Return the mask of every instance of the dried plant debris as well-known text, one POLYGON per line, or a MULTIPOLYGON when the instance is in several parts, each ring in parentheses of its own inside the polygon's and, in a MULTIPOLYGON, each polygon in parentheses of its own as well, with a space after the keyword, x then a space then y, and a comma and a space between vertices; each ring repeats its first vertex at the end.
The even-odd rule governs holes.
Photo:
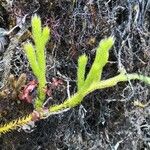
POLYGON ((19 95, 24 87, 25 87, 26 81, 26 74, 21 74, 17 80, 14 75, 11 75, 9 76, 7 84, 1 89, 0 93, 0 97, 3 99, 4 98, 8 98, 16 100, 15 99, 17 100, 19 95))
POLYGON ((26 80, 26 74, 21 74, 19 78, 18 79, 17 81, 13 75, 11 75, 9 76, 9 80, 10 88, 12 88, 13 89, 12 94, 12 96, 14 99, 17 98, 17 97, 20 93, 22 88, 25 86, 26 80))
MULTIPOLYGON (((115 0, 53 0, 44 1, 36 0, 35 1, 27 0, 9 1, 3 0, 0 6, 0 27, 9 30, 16 25, 15 20, 21 19, 24 15, 29 14, 26 20, 28 24, 32 13, 35 12, 40 15, 44 24, 49 26, 52 30, 52 38, 47 47, 47 53, 52 55, 59 63, 54 63, 51 67, 49 56, 47 59, 47 77, 49 82, 56 75, 66 78, 68 85, 68 89, 72 94, 76 89, 75 85, 77 62, 78 55, 85 53, 90 57, 87 66, 88 71, 94 58, 95 48, 100 40, 106 36, 114 35, 116 39, 115 47, 111 50, 110 54, 109 63, 104 71, 103 78, 114 75, 120 69, 124 68, 129 72, 143 73, 149 76, 150 72, 150 4, 149 0, 129 0, 125 1, 115 0), (12 22, 8 19, 11 18, 12 22)), ((95 92, 86 97, 86 100, 82 103, 82 107, 78 107, 65 113, 51 117, 36 124, 36 129, 32 131, 32 126, 30 126, 32 133, 20 132, 13 132, 0 137, 0 147, 2 150, 19 149, 58 149, 65 150, 63 149, 104 150, 125 150, 129 149, 142 150, 150 150, 150 107, 149 103, 150 99, 150 90, 148 86, 144 84, 135 82, 123 84, 112 88, 95 92), (142 104, 149 104, 145 107, 138 107, 142 104)), ((23 116, 32 110, 32 107, 28 104, 23 105, 23 101, 19 104, 15 101, 5 98, 0 100, 0 115, 4 117, 0 122, 6 122, 13 119, 18 116, 23 116)), ((13 51, 14 52, 10 60, 10 67, 9 76, 11 72, 18 78, 22 72, 26 72, 29 79, 34 79, 25 56, 23 55, 20 43, 14 46, 13 51), (18 66, 16 71, 16 66, 18 66)), ((5 96, 8 91, 1 91, 0 95, 5 96)), ((0 69, 6 70, 0 62, 0 69)), ((0 78, 2 79, 3 72, 0 70, 0 78)), ((63 98, 57 95, 58 99, 63 98)), ((7 59, 0 58, 2 61, 7 59)), ((12 45, 11 42, 8 47, 12 45)), ((4 51, 7 51, 7 47, 4 51)))

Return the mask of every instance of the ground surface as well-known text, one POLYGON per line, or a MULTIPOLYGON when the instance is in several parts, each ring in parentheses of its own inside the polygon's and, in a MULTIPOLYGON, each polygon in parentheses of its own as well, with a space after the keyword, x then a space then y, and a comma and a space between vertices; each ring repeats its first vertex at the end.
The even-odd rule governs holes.
MULTIPOLYGON (((23 35, 16 45, 12 39, 16 40, 16 34, 24 28, 30 30, 30 22, 31 16, 35 13, 40 15, 44 24, 49 26, 52 30, 52 37, 47 46, 47 80, 50 81, 54 77, 58 78, 64 81, 64 85, 53 92, 53 98, 57 100, 51 100, 51 104, 60 103, 67 97, 67 82, 70 86, 70 93, 73 94, 76 90, 76 72, 78 55, 85 53, 89 56, 87 71, 90 67, 94 58, 95 50, 100 40, 113 34, 116 39, 114 47, 110 52, 109 62, 106 66, 103 73, 103 79, 115 76, 123 66, 127 72, 134 72, 150 76, 150 0, 141 1, 139 0, 49 0, 45 1, 19 0, 15 0, 9 4, 4 1, 0 1, 0 27, 9 30, 14 26, 19 24, 19 27, 9 37, 8 43, 0 54, 1 64, 0 68, 1 88, 5 79, 5 72, 8 71, 8 74, 13 74, 17 77, 22 73, 26 73, 29 81, 34 78, 22 48, 22 43, 31 37, 23 35), (10 64, 8 68, 1 65, 6 58, 10 64), (23 25, 18 22, 26 16, 23 25), (10 51, 9 58, 5 53, 10 51)), ((63 150, 150 150, 150 87, 140 82, 133 81, 131 82, 121 83, 112 88, 97 91, 87 96, 81 105, 67 112, 49 117, 48 119, 37 122, 35 127, 29 132, 21 130, 19 132, 16 130, 1 136, 0 139, 0 149, 5 150, 54 150, 58 149, 63 150), (141 104, 146 104, 144 107, 138 106, 133 103, 137 101, 141 104)), ((13 100, 11 96, 0 101, 0 122, 5 123, 20 116, 27 114, 32 111, 33 107, 27 103, 13 100)))

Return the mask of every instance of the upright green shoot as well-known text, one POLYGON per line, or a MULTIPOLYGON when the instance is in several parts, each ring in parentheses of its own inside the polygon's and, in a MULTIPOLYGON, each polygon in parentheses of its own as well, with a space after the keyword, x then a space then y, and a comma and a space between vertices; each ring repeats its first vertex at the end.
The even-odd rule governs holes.
POLYGON ((77 85, 79 91, 83 86, 85 81, 85 74, 87 62, 88 59, 86 55, 83 55, 79 57, 78 62, 77 78, 77 85))
POLYGON ((38 80, 38 97, 35 102, 35 108, 39 108, 42 107, 43 103, 45 99, 45 94, 44 90, 46 87, 46 67, 45 48, 46 44, 48 41, 50 37, 50 31, 48 27, 46 27, 42 28, 41 21, 40 17, 39 17, 36 15, 35 14, 32 18, 32 31, 33 39, 35 44, 33 47, 33 44, 29 43, 25 44, 24 47, 26 54, 32 69, 34 73, 38 80))
POLYGON ((109 38, 101 40, 101 41, 97 49, 95 59, 89 72, 85 81, 84 87, 87 88, 89 87, 92 82, 99 82, 101 80, 101 76, 102 74, 103 68, 106 64, 108 62, 109 52, 110 48, 112 47, 114 43, 114 39, 113 37, 109 37, 109 38))

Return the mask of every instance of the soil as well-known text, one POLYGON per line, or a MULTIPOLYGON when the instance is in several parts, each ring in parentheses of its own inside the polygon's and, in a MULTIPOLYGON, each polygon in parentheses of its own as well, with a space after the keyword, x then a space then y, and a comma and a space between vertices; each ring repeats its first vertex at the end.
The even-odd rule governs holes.
MULTIPOLYGON (((54 0, 47 0, 43 1, 37 0, 22 0, 6 1, 4 0, 0 2, 0 28, 7 30, 11 30, 15 25, 19 25, 10 35, 0 38, 0 43, 4 47, 2 50, 0 44, 0 67, 1 89, 5 88, 4 81, 8 81, 7 74, 12 74, 17 78, 24 72, 27 76, 27 82, 36 78, 33 74, 21 45, 31 39, 31 35, 24 33, 16 43, 13 39, 17 40, 16 35, 21 32, 24 28, 29 32, 31 31, 30 22, 32 15, 37 14, 40 16, 44 25, 48 25, 51 29, 51 39, 47 45, 46 51, 47 61, 47 81, 51 82, 53 78, 59 79, 63 81, 63 85, 57 88, 53 92, 53 97, 49 105, 55 104, 59 104, 67 98, 67 90, 69 86, 70 94, 74 94, 77 89, 76 82, 77 60, 80 55, 86 53, 89 58, 87 68, 87 73, 94 59, 96 48, 101 39, 111 36, 115 36, 115 44, 111 50, 108 64, 105 67, 103 73, 103 80, 117 75, 119 69, 123 68, 129 73, 136 73, 150 76, 150 4, 149 0, 142 1, 138 0, 54 0), (9 68, 2 66, 10 49, 11 51, 9 58, 9 68), (8 44, 3 44, 2 40, 8 44), (22 24, 18 22, 22 20, 22 24)), ((114 87, 96 91, 86 96, 82 104, 68 111, 61 114, 51 116, 45 120, 41 120, 35 123, 34 127, 29 127, 26 130, 18 129, 2 135, 0 138, 0 149, 3 150, 91 150, 150 150, 150 86, 138 81, 132 81, 130 82, 120 83, 114 87), (134 103, 138 101, 138 105, 134 103)), ((32 105, 25 102, 14 99, 10 93, 7 97, 0 100, 0 125, 30 113, 33 109, 32 105)))

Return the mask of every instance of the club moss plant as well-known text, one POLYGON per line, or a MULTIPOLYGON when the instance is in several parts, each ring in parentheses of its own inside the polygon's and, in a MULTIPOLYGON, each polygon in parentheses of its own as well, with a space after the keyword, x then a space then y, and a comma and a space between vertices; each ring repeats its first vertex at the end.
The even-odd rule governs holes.
POLYGON ((80 104, 83 100, 85 96, 94 91, 114 86, 119 82, 127 81, 132 80, 139 80, 149 85, 150 85, 150 77, 145 76, 136 74, 136 73, 131 74, 127 74, 125 71, 121 71, 120 74, 117 75, 111 78, 105 80, 101 80, 102 72, 104 67, 108 61, 109 55, 109 51, 113 45, 115 41, 113 37, 111 37, 101 40, 97 49, 96 52, 95 58, 90 70, 87 74, 87 76, 85 76, 88 57, 84 54, 80 56, 78 60, 77 77, 77 92, 69 98, 64 101, 63 103, 57 105, 49 106, 51 107, 45 110, 42 106, 45 100, 45 93, 43 89, 44 88, 46 88, 46 67, 45 50, 45 46, 49 38, 49 35, 50 31, 48 27, 44 27, 42 30, 41 23, 41 19, 36 14, 32 19, 32 29, 33 39, 35 43, 35 47, 30 43, 28 43, 24 46, 25 52, 29 61, 29 62, 34 74, 37 78, 39 84, 38 91, 38 95, 36 100, 35 101, 35 110, 30 114, 21 118, 16 119, 10 122, 3 125, 0 125, 0 133, 2 134, 17 128, 26 124, 33 120, 33 116, 35 116, 35 112, 39 114, 41 120, 42 119, 46 118, 49 116, 53 114, 57 114, 72 108, 80 104))
POLYGON ((33 44, 29 43, 25 44, 24 46, 25 52, 29 61, 31 67, 33 72, 36 77, 38 81, 38 96, 35 102, 35 107, 38 108, 42 107, 43 103, 45 99, 45 94, 44 90, 46 87, 46 66, 45 49, 46 43, 48 42, 50 35, 50 30, 48 27, 44 27, 43 30, 41 24, 41 20, 36 14, 33 18, 32 16, 32 36, 35 44, 33 47, 33 44))

